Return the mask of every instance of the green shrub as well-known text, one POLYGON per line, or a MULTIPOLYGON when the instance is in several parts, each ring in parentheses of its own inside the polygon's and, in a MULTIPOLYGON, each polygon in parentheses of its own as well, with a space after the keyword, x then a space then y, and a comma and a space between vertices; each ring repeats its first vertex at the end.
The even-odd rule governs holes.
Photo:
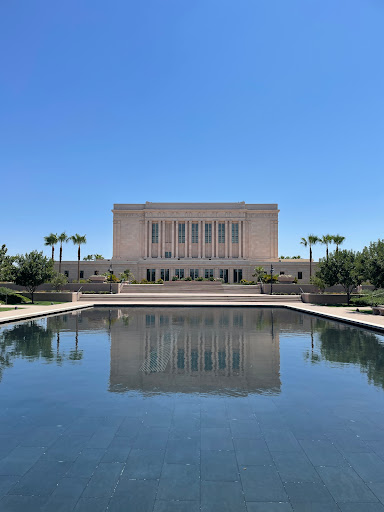
POLYGON ((192 281, 192 279, 189 275, 188 277, 186 277, 182 280, 187 281, 192 281))
POLYGON ((144 278, 144 280, 143 278, 140 282, 140 284, 149 284, 149 281, 148 280, 144 278))
POLYGON ((198 281, 204 281, 204 278, 203 277, 199 277, 194 280, 198 281))
POLYGON ((161 278, 157 280, 155 284, 163 284, 164 283, 163 278, 162 280, 161 278))
POLYGON ((180 279, 176 276, 173 276, 172 279, 172 281, 177 281, 180 279))
POLYGON ((0 301, 9 304, 17 304, 26 303, 30 302, 30 300, 14 290, 4 287, 0 287, 0 301))
POLYGON ((208 280, 211 281, 215 281, 215 278, 213 277, 209 277, 208 280))
POLYGON ((358 306, 377 306, 384 305, 384 289, 380 289, 372 291, 364 291, 362 296, 358 297, 351 297, 351 304, 358 306))

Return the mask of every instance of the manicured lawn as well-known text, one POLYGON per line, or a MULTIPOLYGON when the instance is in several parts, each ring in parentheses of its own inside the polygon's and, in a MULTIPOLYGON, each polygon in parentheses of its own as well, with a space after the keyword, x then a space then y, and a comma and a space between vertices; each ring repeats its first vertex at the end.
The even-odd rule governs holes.
POLYGON ((64 302, 45 301, 35 301, 34 304, 30 303, 27 304, 30 305, 40 305, 38 306, 44 305, 61 304, 64 302))
POLYGON ((0 307, 0 312, 9 311, 9 310, 13 310, 16 308, 12 307, 13 308, 9 307, 0 307))

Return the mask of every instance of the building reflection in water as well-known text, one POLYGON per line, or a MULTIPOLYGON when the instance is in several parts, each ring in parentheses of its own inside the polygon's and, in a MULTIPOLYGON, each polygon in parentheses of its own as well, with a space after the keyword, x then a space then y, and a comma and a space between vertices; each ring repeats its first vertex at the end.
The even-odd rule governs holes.
MULTIPOLYGON (((151 390, 159 392, 187 392, 192 391, 209 392, 226 390, 240 393, 249 392, 265 392, 278 393, 280 389, 280 371, 279 336, 273 333, 273 310, 263 311, 262 318, 249 311, 236 308, 227 309, 185 308, 177 310, 170 308, 152 311, 142 308, 138 308, 129 312, 130 323, 128 331, 117 324, 111 329, 111 357, 110 390, 118 392, 136 389, 151 390)), ((126 314, 126 310, 118 310, 118 315, 126 314)))

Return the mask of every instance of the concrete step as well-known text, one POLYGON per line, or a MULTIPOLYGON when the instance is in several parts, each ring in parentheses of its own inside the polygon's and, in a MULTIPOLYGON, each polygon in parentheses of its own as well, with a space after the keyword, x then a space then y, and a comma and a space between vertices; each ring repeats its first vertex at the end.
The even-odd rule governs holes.
POLYGON ((300 296, 296 295, 285 295, 287 296, 277 295, 239 294, 238 295, 210 294, 163 294, 158 294, 88 294, 80 295, 79 301, 83 302, 102 303, 110 302, 117 303, 145 303, 149 302, 154 303, 186 303, 207 303, 211 302, 234 303, 253 302, 251 303, 264 302, 295 302, 300 301, 300 296))

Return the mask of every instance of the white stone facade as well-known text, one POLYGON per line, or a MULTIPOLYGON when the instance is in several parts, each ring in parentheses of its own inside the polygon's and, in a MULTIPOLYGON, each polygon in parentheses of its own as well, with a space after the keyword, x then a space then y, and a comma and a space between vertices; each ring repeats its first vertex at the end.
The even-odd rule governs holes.
MULTIPOLYGON (((148 202, 144 204, 115 204, 113 210, 113 256, 111 260, 101 260, 89 262, 82 261, 80 265, 81 277, 86 279, 95 273, 103 274, 112 264, 113 272, 117 275, 129 268, 138 281, 145 279, 152 281, 160 279, 172 280, 172 276, 202 278, 210 277, 220 278, 229 283, 235 283, 243 279, 251 281, 255 266, 263 266, 268 274, 272 263, 275 274, 285 273, 297 278, 302 283, 309 283, 309 260, 278 260, 278 204, 214 203, 154 203, 148 202)), ((62 271, 67 273, 70 280, 77 279, 77 262, 63 262, 62 271)))

